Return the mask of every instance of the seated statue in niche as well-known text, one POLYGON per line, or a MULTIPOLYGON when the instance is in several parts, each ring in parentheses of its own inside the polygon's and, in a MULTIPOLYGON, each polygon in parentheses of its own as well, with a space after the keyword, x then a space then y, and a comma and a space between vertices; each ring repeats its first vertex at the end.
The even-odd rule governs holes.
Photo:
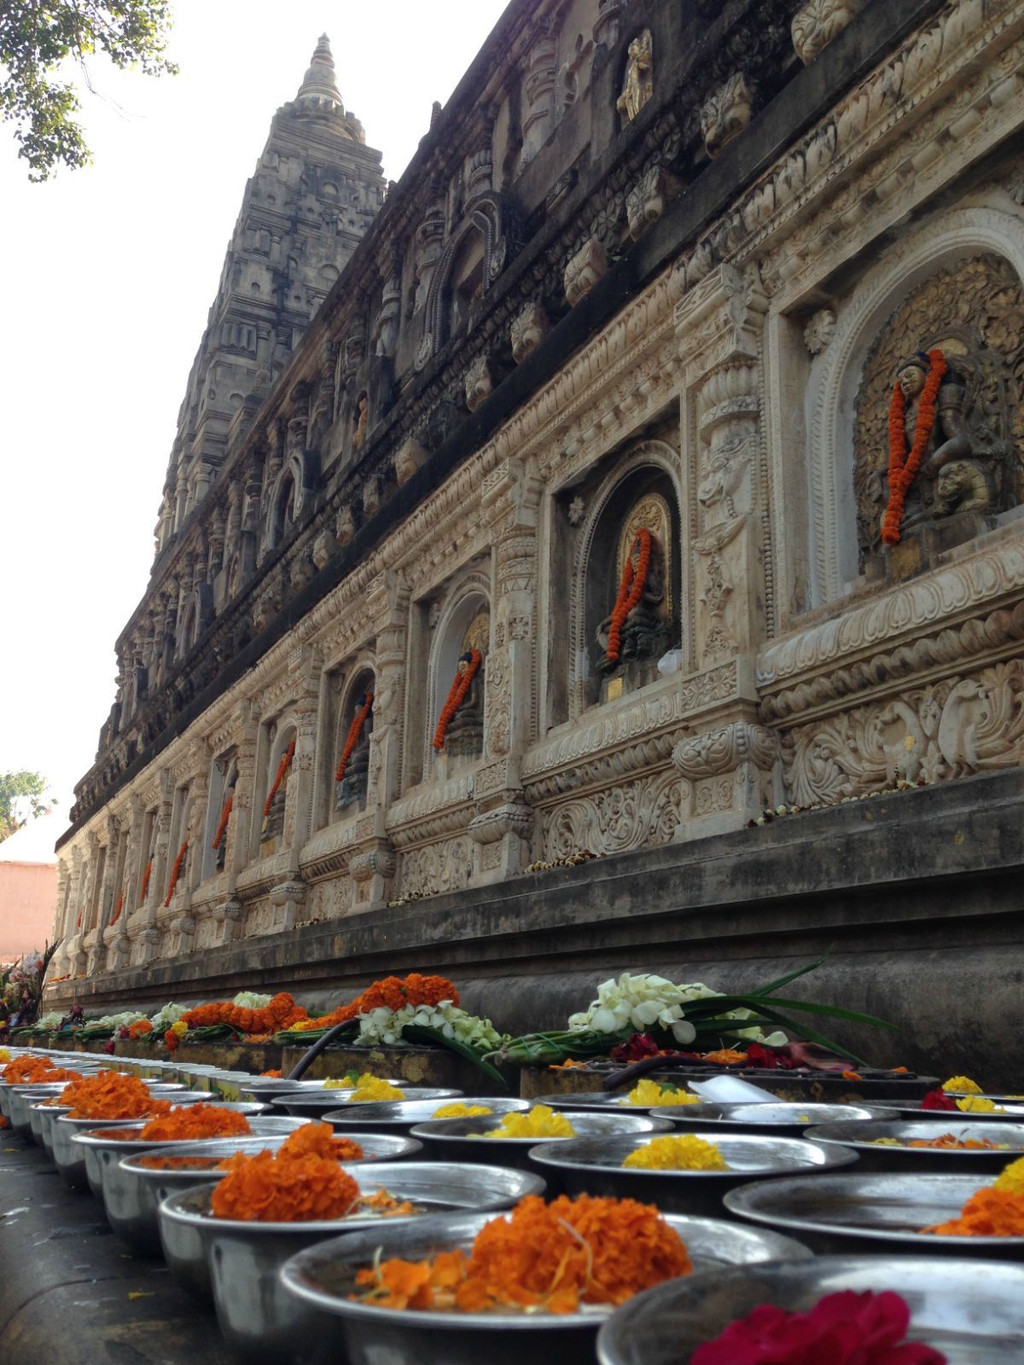
POLYGON ((968 511, 988 511, 996 505, 1001 443, 978 403, 983 378, 967 356, 946 356, 940 347, 927 353, 918 352, 899 361, 890 408, 890 450, 888 503, 882 521, 882 541, 897 544, 899 533, 927 521, 968 511))
POLYGON ((662 500, 646 499, 627 521, 619 541, 618 564, 620 577, 618 593, 611 612, 598 625, 595 636, 599 651, 596 667, 600 673, 609 674, 635 663, 658 659, 669 649, 671 641, 671 605, 665 548, 669 519, 662 500))
POLYGON ((479 757, 483 750, 484 724, 484 653, 489 637, 489 614, 481 611, 463 636, 462 649, 451 686, 435 730, 433 747, 438 753, 443 748, 451 759, 479 757))
POLYGON ((335 809, 340 811, 356 803, 365 803, 368 781, 370 754, 370 739, 373 728, 373 692, 368 690, 357 695, 354 701, 347 736, 335 772, 335 809))
POLYGON ((294 737, 281 756, 264 807, 261 831, 261 843, 274 839, 278 839, 283 835, 286 800, 287 779, 295 750, 294 737))

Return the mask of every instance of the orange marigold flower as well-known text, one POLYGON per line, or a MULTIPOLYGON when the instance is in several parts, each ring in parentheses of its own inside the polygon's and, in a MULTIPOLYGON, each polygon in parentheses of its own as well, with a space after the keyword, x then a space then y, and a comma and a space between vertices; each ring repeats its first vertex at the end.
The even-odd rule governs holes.
POLYGON ((278 1159, 294 1159, 299 1157, 314 1156, 343 1162, 361 1160, 365 1152, 358 1142, 346 1137, 335 1137, 331 1124, 322 1122, 311 1122, 297 1129, 288 1136, 278 1151, 278 1159))
POLYGON ((747 1052, 728 1048, 725 1048, 703 1054, 703 1061, 720 1065, 730 1065, 741 1064, 747 1060, 747 1052))
POLYGON ((237 1156, 231 1159, 229 1172, 211 1193, 211 1208, 215 1217, 234 1220, 270 1222, 314 1221, 343 1218, 360 1199, 360 1191, 357 1182, 341 1168, 337 1161, 314 1156, 277 1160, 268 1151, 252 1157, 237 1156))
POLYGON ((168 1112, 146 1123, 140 1135, 143 1140, 149 1141, 180 1140, 238 1136, 251 1133, 249 1122, 244 1114, 211 1104, 200 1103, 169 1108, 168 1112))
POLYGON ((5 1082, 15 1084, 54 1083, 79 1077, 81 1073, 57 1067, 48 1057, 21 1056, 4 1065, 2 1075, 5 1082))
POLYGON ((77 1080, 66 1086, 60 1097, 61 1103, 70 1105, 69 1117, 96 1119, 133 1119, 153 1116, 167 1111, 171 1107, 167 1102, 155 1100, 147 1084, 136 1078, 112 1071, 104 1071, 97 1075, 77 1080))
POLYGON ((960 1217, 925 1229, 929 1233, 956 1236, 1024 1236, 1024 1195, 985 1186, 970 1196, 964 1205, 960 1217))

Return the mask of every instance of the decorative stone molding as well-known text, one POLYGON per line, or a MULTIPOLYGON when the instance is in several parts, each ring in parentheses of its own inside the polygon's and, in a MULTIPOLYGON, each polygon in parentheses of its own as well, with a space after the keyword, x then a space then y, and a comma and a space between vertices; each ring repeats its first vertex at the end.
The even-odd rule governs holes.
POLYGON ((637 240, 663 215, 666 205, 681 192, 682 184, 679 178, 655 161, 645 172, 626 197, 626 213, 630 234, 633 240, 637 240))
POLYGON ((391 878, 394 874, 397 863, 393 850, 382 846, 354 855, 349 864, 349 874, 359 884, 363 884, 375 876, 391 878))
POLYGON ((743 72, 739 71, 733 73, 725 83, 710 94, 700 112, 700 123, 705 142, 705 149, 710 157, 714 158, 747 127, 752 117, 753 93, 743 72))
POLYGON ((863 6, 864 0, 809 0, 795 14, 792 21, 792 35, 795 52, 805 65, 810 63, 818 53, 844 29, 863 6))
POLYGON ((423 445, 413 437, 408 437, 400 447, 395 456, 395 469, 396 479, 399 486, 405 484, 426 461, 429 457, 429 453, 423 445))
POLYGON ((813 314, 803 331, 804 344, 812 356, 816 356, 826 349, 835 333, 836 323, 836 315, 833 309, 825 307, 813 314))
POLYGON ((541 857, 551 861, 585 850, 613 854, 671 842, 678 832, 682 818, 682 785, 677 775, 670 770, 612 786, 593 794, 546 808, 541 811, 541 857))
POLYGON ((528 304, 512 321, 510 335, 513 358, 518 365, 538 346, 550 330, 551 324, 543 304, 535 301, 528 304))
POLYGON ((770 767, 778 751, 778 736, 774 731, 743 721, 738 721, 682 741, 673 748, 672 759, 675 766, 683 775, 692 780, 713 776, 732 770, 741 762, 752 762, 762 768, 770 767))
POLYGON ((400 895, 427 896, 460 889, 468 885, 473 875, 475 845, 467 835, 408 850, 402 855, 396 889, 400 895))
POLYGON ((473 362, 466 374, 464 386, 466 405, 470 412, 474 412, 493 393, 494 377, 490 360, 484 355, 473 362))
POLYGON ((324 530, 319 533, 314 543, 312 558, 314 565, 318 570, 322 570, 339 547, 337 539, 333 533, 328 530, 324 530))
POLYGON ((689 780, 687 818, 675 837, 684 839, 739 827, 755 816, 768 804, 773 804, 773 770, 779 747, 778 736, 772 731, 746 720, 737 720, 718 728, 686 739, 677 744, 672 753, 673 765, 689 780))
POLYGON ((362 497, 362 508, 364 516, 368 519, 373 517, 380 508, 382 501, 379 483, 376 479, 371 479, 363 486, 362 497))
POLYGON ((470 837, 478 844, 490 844, 498 841, 507 835, 512 834, 524 839, 528 837, 534 821, 534 812, 523 804, 507 802, 474 817, 469 823, 468 830, 470 837))
POLYGON ((335 527, 335 534, 339 545, 344 546, 353 538, 356 529, 354 516, 351 507, 343 505, 338 514, 335 527))
POLYGON ((572 257, 565 269, 563 282, 566 300, 572 308, 592 289, 607 272, 609 264, 604 244, 596 236, 588 239, 583 248, 572 257))

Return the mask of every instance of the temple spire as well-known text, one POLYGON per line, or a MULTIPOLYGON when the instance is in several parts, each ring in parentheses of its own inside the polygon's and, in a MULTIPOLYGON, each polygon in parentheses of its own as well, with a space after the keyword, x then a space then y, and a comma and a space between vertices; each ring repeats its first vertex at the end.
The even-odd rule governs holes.
POLYGON ((301 105, 337 108, 344 112, 341 96, 335 81, 335 69, 328 36, 324 33, 319 39, 310 64, 297 95, 295 103, 301 105))

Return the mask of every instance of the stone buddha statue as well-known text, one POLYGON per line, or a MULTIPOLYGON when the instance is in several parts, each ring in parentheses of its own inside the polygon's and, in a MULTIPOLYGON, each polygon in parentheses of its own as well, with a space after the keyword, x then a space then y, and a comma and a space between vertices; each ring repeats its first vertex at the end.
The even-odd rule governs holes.
MULTIPOLYGON (((468 757, 477 757, 482 753, 484 728, 484 665, 482 662, 471 682, 469 690, 447 727, 445 748, 451 758, 468 757)), ((471 654, 468 649, 458 659, 457 672, 463 676, 471 663, 471 654)))
MULTIPOLYGON (((368 780, 370 753, 370 739, 373 728, 373 710, 369 709, 353 748, 348 757, 341 781, 336 783, 335 800, 335 810, 341 810, 355 803, 365 802, 368 780)), ((365 692, 359 694, 354 700, 349 719, 351 724, 357 718, 368 700, 365 692)))
MULTIPOLYGON (((669 648, 671 632, 666 607, 666 567, 664 549, 658 537, 652 531, 650 556, 640 600, 628 613, 621 627, 618 658, 609 658, 609 645, 612 623, 611 613, 602 620, 596 629, 595 636, 599 651, 596 667, 602 673, 609 674, 629 663, 659 658, 669 648)), ((634 534, 629 551, 634 575, 640 567, 640 547, 634 534)))

